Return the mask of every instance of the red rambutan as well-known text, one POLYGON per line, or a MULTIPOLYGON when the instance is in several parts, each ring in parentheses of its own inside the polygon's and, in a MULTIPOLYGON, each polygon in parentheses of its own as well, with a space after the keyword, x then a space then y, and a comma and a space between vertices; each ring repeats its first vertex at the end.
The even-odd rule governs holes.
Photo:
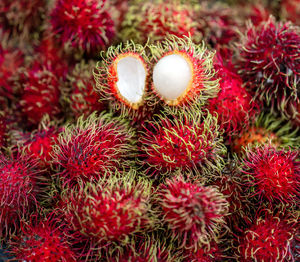
POLYGON ((250 198, 257 196, 261 199, 264 199, 275 205, 276 203, 295 204, 300 195, 299 196, 300 188, 300 172, 299 151, 294 151, 281 149, 277 149, 276 147, 266 144, 246 151, 246 155, 242 161, 242 165, 241 169, 244 176, 245 185, 250 192, 250 198))
POLYGON ((20 235, 16 236, 10 241, 11 253, 17 259, 21 261, 42 262, 40 261, 47 262, 55 261, 64 262, 74 262, 76 261, 74 252, 71 249, 68 242, 64 237, 61 231, 62 225, 60 220, 49 217, 47 220, 39 219, 35 217, 31 217, 29 223, 22 221, 21 226, 22 231, 20 235))
POLYGON ((57 0, 51 14, 52 33, 56 35, 58 42, 67 49, 70 48, 88 53, 94 53, 106 47, 114 37, 115 33, 114 23, 110 15, 106 0, 57 0))
POLYGON ((178 240, 182 247, 189 249, 192 248, 196 251, 201 248, 202 245, 209 244, 210 241, 214 239, 216 240, 221 230, 225 225, 225 217, 228 211, 228 203, 220 192, 215 187, 206 187, 196 183, 190 183, 186 182, 180 177, 166 180, 166 184, 161 184, 157 196, 157 201, 161 209, 161 215, 163 220, 172 231, 172 238, 178 240))
POLYGON ((66 180, 66 182, 75 182, 79 180, 87 180, 102 177, 111 171, 120 170, 131 166, 135 150, 133 134, 133 130, 129 127, 127 123, 117 118, 113 118, 110 114, 102 114, 98 116, 94 113, 84 120, 83 116, 79 118, 75 125, 70 125, 65 127, 63 132, 61 132, 58 138, 58 143, 53 148, 54 152, 54 162, 58 168, 58 175, 66 180))
POLYGON ((245 36, 240 44, 240 54, 237 62, 240 74, 247 88, 253 93, 255 98, 266 103, 266 105, 272 109, 280 112, 290 119, 296 118, 298 113, 295 104, 299 103, 298 87, 300 80, 300 55, 299 51, 300 47, 300 32, 299 27, 294 26, 290 23, 275 22, 274 18, 271 16, 267 22, 257 27, 252 25, 248 28, 245 36))
POLYGON ((281 17, 285 19, 289 20, 298 25, 300 25, 300 0, 285 0, 281 1, 281 17))
POLYGON ((4 112, 0 111, 0 150, 6 145, 7 135, 7 125, 6 121, 5 114, 4 112))
POLYGON ((153 173, 159 175, 168 174, 177 170, 184 171, 193 171, 196 173, 201 170, 201 174, 210 174, 215 170, 221 169, 223 164, 222 155, 226 153, 226 149, 223 143, 223 139, 219 130, 217 123, 217 118, 208 113, 204 116, 199 112, 192 114, 181 114, 172 118, 172 116, 165 114, 158 115, 158 120, 149 121, 144 126, 144 130, 140 133, 139 142, 141 162, 147 169, 146 172, 149 174, 153 173))

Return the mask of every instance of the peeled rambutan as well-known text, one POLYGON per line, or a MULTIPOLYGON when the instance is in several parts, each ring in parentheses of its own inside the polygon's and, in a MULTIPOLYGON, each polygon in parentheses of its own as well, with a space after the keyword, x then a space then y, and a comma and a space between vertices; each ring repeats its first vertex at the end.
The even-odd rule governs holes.
POLYGON ((300 187, 300 172, 299 151, 295 150, 294 151, 290 150, 278 149, 271 145, 266 144, 264 145, 253 148, 246 151, 246 156, 241 160, 242 166, 241 168, 244 179, 244 184, 249 192, 249 198, 257 197, 260 199, 266 200, 273 205, 277 203, 289 204, 294 205, 299 197, 300 187))
POLYGON ((233 138, 230 145, 232 150, 233 151, 239 154, 243 153, 247 147, 254 147, 258 145, 262 145, 266 143, 270 143, 275 146, 281 148, 281 147, 285 148, 288 147, 295 148, 299 146, 300 142, 300 138, 297 134, 298 128, 293 129, 292 124, 288 122, 269 113, 264 113, 264 112, 257 116, 255 120, 250 123, 249 127, 238 135, 233 138))
POLYGON ((122 44, 110 47, 107 52, 101 52, 102 61, 98 62, 94 74, 96 82, 96 91, 100 96, 103 102, 108 102, 110 107, 121 115, 135 121, 144 119, 145 118, 152 114, 153 108, 149 107, 146 100, 148 89, 149 65, 149 60, 144 46, 130 42, 126 42, 124 45, 122 44))
POLYGON ((193 7, 194 6, 188 3, 182 3, 180 4, 176 1, 169 0, 165 1, 158 0, 156 1, 140 1, 131 5, 130 6, 128 11, 125 16, 119 36, 124 41, 133 40, 137 43, 144 44, 148 41, 152 43, 163 40, 168 35, 175 35, 180 37, 189 35, 196 38, 197 33, 196 26, 197 24, 194 19, 195 12, 193 7))
POLYGON ((37 218, 36 216, 32 216, 29 222, 22 221, 21 226, 21 233, 13 238, 10 243, 11 254, 15 256, 15 258, 21 261, 25 261, 38 262, 42 261, 45 262, 55 261, 66 262, 74 262, 76 261, 74 252, 71 249, 61 229, 63 226, 59 220, 50 216, 46 219, 37 218))
POLYGON ((125 174, 116 173, 106 179, 101 179, 94 182, 81 183, 77 188, 70 188, 64 193, 61 212, 64 214, 66 221, 70 228, 70 236, 75 242, 88 241, 96 249, 104 248, 108 244, 112 242, 118 242, 125 243, 129 241, 129 237, 135 233, 143 231, 152 224, 150 216, 150 191, 151 184, 145 180, 137 178, 133 170, 125 174))
POLYGON ((183 247, 197 251, 203 245, 207 244, 212 240, 217 238, 221 230, 225 224, 225 217, 228 211, 228 203, 222 194, 215 187, 206 187, 196 183, 185 182, 182 177, 176 177, 171 179, 167 179, 165 184, 160 185, 157 195, 157 202, 161 209, 161 214, 163 222, 167 224, 168 228, 172 230, 172 238, 178 240, 181 247, 183 247))
POLYGON ((141 163, 146 169, 147 175, 158 175, 169 174, 175 171, 193 171, 196 173, 207 174, 211 175, 213 171, 221 169, 223 164, 222 155, 226 153, 226 149, 217 123, 217 118, 208 113, 204 116, 199 112, 192 113, 183 113, 178 116, 173 116, 166 114, 159 114, 157 120, 148 121, 144 126, 139 137, 139 144, 141 163))
POLYGON ((23 114, 31 125, 38 125, 44 116, 47 115, 52 119, 58 118, 61 111, 61 106, 60 102, 61 92, 61 85, 59 77, 45 64, 41 64, 37 61, 34 61, 30 68, 24 69, 20 77, 19 83, 23 87, 22 94, 20 102, 21 108, 23 114))
POLYGON ((229 141, 233 135, 240 134, 243 130, 247 130, 249 126, 251 121, 255 116, 258 110, 258 106, 251 101, 251 96, 246 90, 243 86, 242 79, 236 74, 233 71, 229 66, 225 66, 222 58, 218 55, 215 61, 214 66, 217 71, 216 78, 220 78, 220 91, 217 97, 210 99, 207 107, 210 112, 218 114, 218 121, 220 128, 224 129, 224 134, 229 141))
POLYGON ((6 157, 1 154, 0 157, 0 241, 4 236, 4 238, 17 229, 20 219, 27 217, 37 204, 36 198, 38 191, 37 185, 38 177, 40 176, 41 172, 36 161, 27 156, 22 156, 6 157))
POLYGON ((52 33, 57 36, 58 43, 66 49, 71 48, 71 50, 80 51, 87 53, 95 53, 100 50, 105 48, 112 40, 115 34, 114 23, 110 15, 106 0, 75 0, 71 1, 65 0, 57 0, 51 14, 52 33))
POLYGON ((243 235, 239 238, 238 255, 239 261, 247 262, 258 261, 296 261, 292 251, 293 241, 295 239, 296 231, 299 230, 299 224, 297 227, 296 221, 297 221, 296 217, 286 218, 279 215, 275 215, 268 211, 265 215, 258 217, 250 227, 244 231, 243 235))
POLYGON ((218 81, 212 78, 214 75, 213 64, 213 59, 214 53, 208 51, 204 45, 197 45, 193 43, 190 37, 179 38, 175 36, 171 36, 164 41, 151 46, 151 50, 152 60, 156 62, 153 69, 153 79, 152 90, 155 95, 154 100, 160 101, 163 107, 171 106, 173 109, 182 108, 189 108, 194 105, 204 103, 209 98, 215 97, 219 90, 218 81))
POLYGON ((126 168, 132 165, 132 158, 135 154, 134 137, 133 130, 129 127, 127 122, 113 117, 109 114, 101 114, 99 117, 96 113, 92 113, 88 118, 80 117, 75 125, 66 126, 60 134, 58 138, 58 143, 53 147, 54 153, 54 162, 57 167, 59 176, 67 182, 75 183, 79 180, 89 180, 105 176, 109 172, 126 168))
POLYGON ((247 30, 245 36, 240 44, 239 56, 237 63, 241 77, 245 83, 246 88, 253 93, 255 99, 262 101, 274 111, 279 111, 284 116, 290 119, 296 118, 298 113, 295 104, 299 103, 298 89, 300 78, 300 55, 299 51, 300 47, 300 35, 299 27, 294 26, 290 23, 275 22, 274 18, 270 17, 268 21, 256 27, 250 25, 247 30))
POLYGON ((96 84, 93 75, 94 64, 92 61, 87 64, 83 62, 76 64, 74 69, 67 77, 71 91, 69 101, 70 107, 73 114, 76 118, 82 115, 88 116, 95 111, 101 111, 105 108, 104 103, 100 102, 100 95, 95 92, 94 88, 96 84))

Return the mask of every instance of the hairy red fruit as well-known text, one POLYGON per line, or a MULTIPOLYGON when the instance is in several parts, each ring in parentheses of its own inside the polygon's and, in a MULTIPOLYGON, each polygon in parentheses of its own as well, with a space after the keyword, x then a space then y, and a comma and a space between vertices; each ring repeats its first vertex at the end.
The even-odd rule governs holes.
POLYGON ((65 47, 89 53, 94 53, 106 47, 112 40, 115 34, 114 23, 107 8, 106 0, 75 0, 71 1, 65 0, 58 0, 55 5, 52 11, 51 16, 52 31, 57 37, 59 44, 65 47))
POLYGON ((281 16, 286 19, 289 20, 298 25, 300 25, 300 1, 298 0, 284 0, 282 1, 281 2, 281 16))
POLYGON ((297 93, 297 86, 299 86, 300 77, 300 34, 299 27, 294 26, 290 23, 284 23, 276 22, 271 16, 267 22, 257 27, 251 25, 248 29, 244 38, 240 46, 240 54, 237 62, 240 74, 247 88, 253 93, 255 98, 266 103, 273 110, 278 110, 285 116, 291 119, 296 118, 298 113, 296 109, 295 104, 299 103, 299 97, 297 93))
POLYGON ((55 261, 64 262, 74 262, 76 261, 74 252, 71 249, 61 230, 62 226, 61 221, 56 220, 52 218, 48 218, 47 220, 41 220, 40 218, 38 222, 37 219, 30 218, 32 220, 28 223, 24 222, 20 225, 22 230, 21 234, 13 238, 10 242, 11 250, 11 254, 15 256, 16 259, 23 261, 40 262, 40 261, 47 262, 55 261))
POLYGON ((42 174, 38 167, 38 163, 27 156, 16 156, 18 157, 6 158, 3 154, 0 157, 0 239, 7 236, 17 228, 19 220, 29 214, 36 205, 37 185, 38 176, 42 174))
POLYGON ((180 242, 180 245, 188 249, 192 247, 195 251, 201 248, 202 245, 209 243, 212 239, 216 239, 225 224, 225 220, 224 219, 228 211, 228 203, 223 196, 216 188, 210 187, 205 187, 195 183, 184 182, 182 178, 174 178, 166 181, 166 185, 161 185, 157 196, 157 200, 161 208, 161 213, 163 220, 172 231, 172 237, 180 242))
POLYGON ((5 114, 4 112, 0 111, 0 149, 1 149, 6 145, 7 135, 7 125, 6 121, 5 114))
POLYGON ((113 118, 110 114, 104 114, 97 116, 94 112, 85 121, 83 116, 78 119, 77 124, 65 127, 64 131, 59 135, 58 142, 54 147, 54 161, 58 167, 58 175, 68 182, 75 183, 79 180, 88 180, 102 177, 112 171, 128 168, 131 164, 135 149, 133 138, 133 130, 123 121, 117 118, 113 118))
POLYGON ((246 152, 246 156, 243 160, 242 173, 244 174, 245 182, 251 192, 250 198, 257 196, 261 199, 267 200, 271 203, 281 202, 286 204, 288 203, 292 204, 296 202, 299 197, 300 187, 300 162, 298 161, 299 155, 299 151, 286 151, 283 149, 277 149, 276 147, 269 145, 265 145, 251 149, 246 152))

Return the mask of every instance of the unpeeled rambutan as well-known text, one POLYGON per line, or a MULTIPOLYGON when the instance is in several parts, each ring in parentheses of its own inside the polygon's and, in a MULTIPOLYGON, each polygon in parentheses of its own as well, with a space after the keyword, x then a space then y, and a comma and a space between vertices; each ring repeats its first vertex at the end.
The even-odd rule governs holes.
POLYGON ((64 262, 73 262, 77 261, 75 258, 75 253, 71 249, 69 244, 64 236, 61 221, 50 216, 46 219, 39 219, 35 216, 30 218, 30 222, 22 221, 21 226, 22 232, 11 240, 10 243, 11 254, 15 256, 15 258, 21 261, 25 261, 38 262, 42 261, 45 262, 55 261, 64 262))
POLYGON ((110 15, 106 0, 74 0, 70 2, 69 0, 57 0, 51 14, 52 33, 55 34, 60 45, 65 47, 66 50, 70 48, 76 51, 82 51, 88 53, 94 53, 106 47, 112 40, 115 34, 114 23, 110 15))
POLYGON ((166 114, 161 114, 157 116, 158 120, 148 121, 144 126, 139 137, 139 143, 141 163, 146 169, 147 174, 153 174, 158 175, 169 174, 178 170, 183 171, 192 171, 210 175, 215 170, 221 169, 223 164, 222 155, 226 153, 226 149, 217 123, 217 118, 208 113, 204 117, 199 111, 192 113, 182 113, 178 116, 174 116, 166 114))
POLYGON ((37 162, 28 156, 5 157, 2 153, 0 156, 0 241, 4 236, 4 238, 17 229, 19 221, 30 213, 37 204, 36 198, 38 191, 38 178, 41 174, 41 170, 39 170, 37 162))
POLYGON ((148 89, 149 65, 150 63, 144 46, 130 42, 126 42, 124 45, 112 46, 105 52, 101 52, 102 61, 98 62, 94 74, 96 82, 96 91, 100 96, 103 102, 109 102, 109 106, 116 112, 123 116, 136 121, 146 118, 152 115, 153 108, 149 107, 146 100, 148 89))
POLYGON ((76 118, 82 115, 88 116, 95 111, 102 111, 104 108, 104 103, 100 102, 100 95, 94 91, 95 81, 93 75, 94 64, 92 61, 87 64, 83 62, 76 64, 74 69, 67 77, 70 87, 71 91, 69 100, 70 107, 73 114, 76 118))
POLYGON ((0 111, 0 150, 6 145, 7 135, 7 125, 6 121, 5 114, 4 112, 0 111))
POLYGON ((298 0, 284 0, 280 2, 281 12, 281 18, 283 18, 289 20, 298 25, 300 25, 300 1, 298 0))
POLYGON ((268 200, 273 206, 277 203, 291 204, 295 204, 299 198, 300 186, 300 172, 299 151, 295 150, 294 151, 290 150, 278 149, 271 145, 266 144, 261 146, 255 147, 246 151, 246 156, 241 160, 242 166, 241 168, 244 179, 245 186, 249 192, 249 197, 252 198, 256 196, 260 199, 268 200))
POLYGON ((275 22, 274 18, 271 16, 267 22, 256 27, 250 25, 247 30, 245 36, 240 44, 239 56, 237 64, 241 76, 247 88, 253 93, 255 98, 263 102, 272 109, 280 112, 290 119, 295 119, 298 113, 295 105, 299 104, 299 95, 297 90, 300 82, 300 55, 299 51, 300 47, 300 34, 299 27, 294 26, 290 23, 275 22))
POLYGON ((261 261, 296 261, 292 251, 293 241, 295 239, 296 231, 299 230, 299 225, 296 224, 297 217, 285 218, 280 215, 273 214, 269 211, 265 211, 266 214, 257 218, 254 222, 243 234, 239 239, 238 253, 239 260, 244 262, 261 261))
POLYGON ((83 115, 78 119, 77 124, 66 126, 60 134, 58 138, 58 143, 53 147, 54 153, 54 162, 57 167, 59 176, 67 182, 76 182, 79 180, 89 180, 105 176, 107 173, 128 168, 132 163, 132 158, 135 154, 134 137, 133 130, 129 127, 127 122, 113 117, 109 114, 101 114, 99 117, 95 112, 85 119, 83 115))
POLYGON ((209 98, 215 97, 219 90, 218 81, 212 78, 214 76, 213 63, 213 59, 214 53, 207 50, 204 44, 200 45, 197 45, 193 43, 190 37, 179 38, 175 36, 171 36, 164 41, 151 46, 151 50, 152 60, 156 62, 153 69, 153 79, 152 90, 156 97, 152 99, 160 101, 163 107, 169 106, 176 110, 176 109, 189 108, 194 105, 204 103, 209 98))
POLYGON ((94 182, 96 183, 82 183, 76 188, 66 190, 63 198, 61 211, 64 215, 66 221, 70 228, 70 236, 75 242, 88 241, 96 249, 101 249, 111 242, 120 242, 124 243, 128 242, 130 236, 137 232, 143 231, 152 224, 150 216, 150 191, 151 184, 147 181, 136 177, 135 172, 131 171, 125 174, 116 173, 106 179, 101 179, 94 182))
POLYGON ((221 230, 225 225, 225 217, 228 211, 228 203, 222 194, 215 187, 206 187, 199 184, 186 182, 180 177, 166 180, 166 184, 161 184, 157 196, 157 200, 158 204, 161 208, 161 214, 163 221, 172 231, 172 238, 180 242, 181 247, 192 248, 196 251, 212 240, 216 240, 221 230))

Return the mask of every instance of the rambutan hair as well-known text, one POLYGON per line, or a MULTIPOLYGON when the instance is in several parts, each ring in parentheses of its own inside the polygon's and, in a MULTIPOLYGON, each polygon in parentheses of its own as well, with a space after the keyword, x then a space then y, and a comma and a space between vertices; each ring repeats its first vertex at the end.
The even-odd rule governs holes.
POLYGON ((105 0, 72 0, 71 2, 68 0, 57 0, 51 14, 52 33, 57 36, 57 41, 68 50, 69 49, 77 51, 82 51, 86 53, 94 53, 106 47, 112 40, 115 34, 114 23, 109 13, 108 2, 105 0))
POLYGON ((217 123, 217 118, 208 112, 205 117, 200 111, 191 113, 181 112, 178 116, 173 116, 168 113, 164 113, 157 115, 157 119, 146 122, 139 136, 138 142, 140 155, 140 162, 146 169, 148 175, 157 175, 161 176, 165 174, 170 174, 176 171, 191 172, 195 174, 207 175, 211 176, 214 171, 222 169, 223 165, 222 155, 226 153, 226 148, 223 143, 222 133, 219 131, 219 127, 217 123))
POLYGON ((244 185, 248 193, 250 199, 256 198, 269 202, 272 206, 281 203, 287 205, 295 205, 300 195, 300 172, 299 151, 295 150, 294 151, 290 150, 279 149, 271 145, 266 144, 246 150, 246 156, 241 161, 241 170, 243 175, 244 185))
POLYGON ((54 164, 57 168, 58 176, 63 179, 66 183, 75 183, 79 180, 89 180, 98 178, 116 170, 122 170, 128 168, 132 165, 133 158, 136 152, 134 142, 134 132, 127 122, 118 118, 114 118, 111 114, 103 113, 99 115, 95 112, 86 118, 83 116, 79 117, 76 124, 67 125, 59 135, 57 144, 53 145, 54 155, 54 164))
POLYGON ((211 187, 206 187, 199 184, 197 182, 193 183, 185 182, 181 176, 170 179, 167 179, 165 184, 160 184, 156 199, 161 209, 161 216, 163 221, 172 232, 172 238, 178 241, 181 247, 182 247, 196 251, 204 245, 209 245, 210 241, 217 239, 222 228, 225 229, 225 217, 228 213, 228 203, 223 195, 219 192, 217 188, 211 187))
POLYGON ((120 44, 117 46, 112 46, 105 52, 101 52, 101 61, 97 63, 94 73, 96 83, 95 92, 100 95, 102 103, 108 102, 111 109, 123 117, 136 121, 152 116, 153 108, 149 106, 147 100, 148 86, 150 66, 150 62, 146 51, 146 47, 139 44, 135 44, 133 41, 129 41, 124 44, 120 44))
POLYGON ((273 111, 280 111, 284 117, 291 119, 295 119, 298 113, 295 105, 299 102, 299 96, 297 93, 297 86, 299 86, 300 55, 299 51, 300 47, 300 31, 298 27, 290 23, 275 22, 275 19, 271 16, 267 22, 256 27, 250 24, 246 32, 239 45, 239 54, 237 64, 241 76, 246 86, 253 94, 254 98, 264 102, 273 111))
POLYGON ((208 98, 214 97, 218 94, 219 88, 218 81, 212 78, 215 74, 213 67, 213 61, 214 53, 207 50, 204 43, 200 45, 195 44, 190 37, 184 36, 182 39, 173 35, 167 38, 162 42, 150 46, 152 61, 156 63, 153 69, 153 76, 152 91, 154 94, 152 100, 160 103, 162 107, 169 107, 177 111, 179 107, 181 109, 190 109, 192 106, 202 104, 206 102, 208 98))

